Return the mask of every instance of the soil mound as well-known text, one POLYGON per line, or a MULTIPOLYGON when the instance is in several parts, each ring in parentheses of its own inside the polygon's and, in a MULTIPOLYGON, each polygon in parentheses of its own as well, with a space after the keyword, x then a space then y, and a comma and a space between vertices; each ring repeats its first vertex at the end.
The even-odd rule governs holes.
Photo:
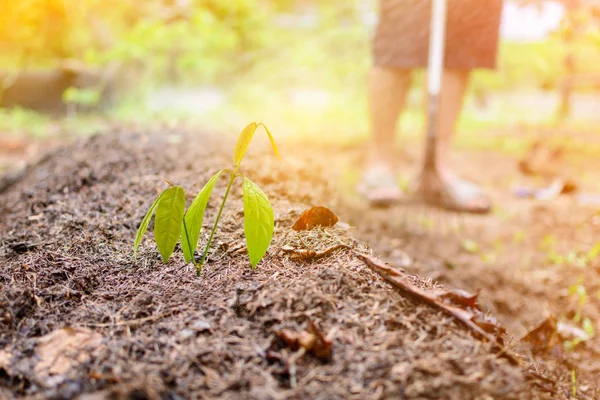
MULTIPOLYGON (((115 132, 72 144, 46 159, 0 197, 0 254, 3 266, 0 272, 0 381, 0 393, 9 397, 66 398, 262 398, 443 398, 447 399, 492 398, 557 398, 551 384, 503 358, 491 343, 479 340, 449 315, 402 295, 356 257, 353 249, 365 252, 369 249, 352 239, 344 227, 295 232, 290 228, 303 210, 321 204, 335 209, 336 201, 322 165, 306 165, 293 159, 274 164, 259 145, 252 147, 244 164, 249 177, 262 186, 275 208, 276 234, 266 258, 252 272, 245 251, 242 227, 241 185, 228 203, 203 275, 199 280, 189 266, 185 267, 180 251, 166 265, 148 236, 143 242, 136 263, 132 259, 132 246, 137 227, 166 178, 186 188, 189 201, 216 170, 230 164, 232 146, 216 136, 180 133, 154 134, 115 132), (331 356, 294 349, 285 336, 304 332, 329 339, 331 356), (294 259, 282 248, 325 250, 336 244, 344 245, 318 259, 294 259)), ((225 188, 221 181, 214 190, 201 237, 202 244, 225 188)), ((410 283, 426 291, 440 289, 429 280, 411 274, 410 283)))

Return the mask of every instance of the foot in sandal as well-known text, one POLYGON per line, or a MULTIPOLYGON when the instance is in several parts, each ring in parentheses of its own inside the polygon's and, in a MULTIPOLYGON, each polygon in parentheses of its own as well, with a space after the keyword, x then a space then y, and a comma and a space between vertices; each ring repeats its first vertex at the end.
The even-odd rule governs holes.
POLYGON ((396 182, 396 175, 391 167, 382 164, 370 166, 364 175, 362 180, 358 187, 359 192, 373 207, 387 207, 397 203, 402 199, 403 194, 396 182))
POLYGON ((448 172, 444 172, 441 177, 444 187, 440 189, 443 191, 443 195, 439 196, 440 201, 432 205, 451 211, 477 214, 486 214, 490 212, 492 204, 488 196, 484 193, 480 187, 473 183, 465 180, 455 175, 448 172))

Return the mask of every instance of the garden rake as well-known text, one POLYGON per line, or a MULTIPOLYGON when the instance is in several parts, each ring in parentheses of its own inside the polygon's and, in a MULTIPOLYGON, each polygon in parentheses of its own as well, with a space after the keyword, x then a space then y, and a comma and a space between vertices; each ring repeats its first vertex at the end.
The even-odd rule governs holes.
POLYGON ((438 144, 438 120, 440 105, 440 94, 443 69, 446 19, 446 0, 432 0, 428 62, 427 88, 428 96, 427 126, 423 164, 416 191, 417 196, 421 197, 426 203, 438 204, 443 201, 444 191, 444 185, 439 173, 437 156, 438 144))
POLYGON ((454 233, 462 229, 462 214, 450 213, 431 206, 442 204, 449 198, 448 189, 441 177, 438 162, 438 154, 439 130, 438 126, 440 107, 440 96, 444 62, 446 29, 447 11, 447 0, 432 0, 428 57, 427 86, 427 100, 428 104, 426 133, 423 162, 412 198, 409 202, 418 205, 423 208, 418 212, 411 211, 406 215, 404 223, 413 227, 415 225, 428 231, 433 229, 445 232, 449 230, 454 233))

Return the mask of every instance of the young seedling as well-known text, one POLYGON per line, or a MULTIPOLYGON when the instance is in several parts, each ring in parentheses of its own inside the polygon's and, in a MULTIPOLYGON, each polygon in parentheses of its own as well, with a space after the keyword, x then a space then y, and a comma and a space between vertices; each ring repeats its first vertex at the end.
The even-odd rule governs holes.
POLYGON ((262 190, 251 180, 239 173, 240 165, 258 126, 262 126, 266 132, 277 157, 279 157, 278 149, 270 132, 264 124, 252 122, 241 132, 234 150, 234 164, 232 169, 223 169, 211 177, 195 198, 186 212, 184 213, 186 203, 184 189, 169 182, 170 187, 161 193, 152 204, 142 221, 137 232, 134 244, 134 260, 138 248, 154 213, 156 212, 154 227, 155 240, 163 261, 167 262, 174 250, 177 243, 181 237, 181 245, 185 261, 194 263, 199 277, 206 259, 227 199, 235 179, 239 177, 243 177, 244 223, 244 232, 252 270, 264 256, 272 239, 274 228, 274 214, 270 202, 262 190), (194 255, 198 242, 205 212, 212 191, 218 179, 224 173, 229 174, 228 185, 210 235, 202 254, 200 262, 196 263, 194 255))

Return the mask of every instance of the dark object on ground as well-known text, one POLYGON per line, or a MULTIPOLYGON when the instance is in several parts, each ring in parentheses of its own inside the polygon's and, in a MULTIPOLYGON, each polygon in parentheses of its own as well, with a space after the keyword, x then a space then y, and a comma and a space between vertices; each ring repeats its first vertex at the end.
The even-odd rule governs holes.
POLYGON ((550 145, 550 138, 543 137, 533 142, 530 146, 525 154, 518 162, 518 167, 521 173, 528 176, 541 177, 545 182, 545 186, 540 188, 526 187, 518 187, 513 190, 514 194, 519 197, 525 197, 536 198, 542 200, 548 200, 553 199, 562 194, 574 194, 579 191, 580 186, 573 173, 566 156, 564 148, 558 145, 550 145))
POLYGON ((63 113, 67 111, 67 105, 63 100, 63 93, 70 88, 99 90, 99 103, 87 108, 101 108, 109 105, 113 98, 113 91, 108 72, 104 70, 88 68, 78 64, 69 62, 51 70, 16 72, 12 73, 0 72, 0 107, 20 107, 48 113, 63 113))

